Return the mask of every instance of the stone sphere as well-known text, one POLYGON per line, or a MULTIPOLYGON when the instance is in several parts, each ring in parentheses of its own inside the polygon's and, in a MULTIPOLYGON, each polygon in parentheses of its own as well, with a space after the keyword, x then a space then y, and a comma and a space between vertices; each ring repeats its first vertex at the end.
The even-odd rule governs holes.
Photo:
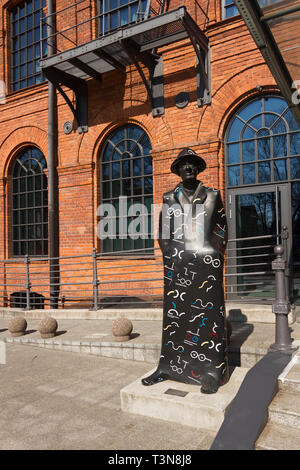
POLYGON ((125 318, 118 318, 113 322, 112 327, 112 332, 115 338, 115 341, 128 341, 130 338, 131 333, 133 329, 133 327, 132 323, 129 319, 125 318))
POLYGON ((276 246, 275 246, 274 250, 274 254, 277 256, 283 255, 284 251, 284 247, 282 245, 278 245, 276 246))
POLYGON ((43 339, 51 338, 55 336, 58 326, 57 322, 54 318, 50 317, 44 317, 40 322, 38 326, 38 330, 40 334, 43 339))
POLYGON ((22 317, 15 317, 10 320, 8 325, 8 329, 13 337, 23 336, 27 327, 27 321, 22 317))

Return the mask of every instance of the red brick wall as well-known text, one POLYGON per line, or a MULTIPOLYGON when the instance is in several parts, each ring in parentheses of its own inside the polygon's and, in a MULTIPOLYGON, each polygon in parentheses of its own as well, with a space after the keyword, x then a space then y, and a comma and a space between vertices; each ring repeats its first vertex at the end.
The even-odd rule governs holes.
MULTIPOLYGON (((64 121, 73 120, 72 114, 62 97, 58 95, 59 208, 60 236, 60 256, 90 253, 97 244, 97 223, 96 210, 101 198, 98 188, 98 155, 108 133, 116 127, 129 122, 142 126, 148 134, 152 144, 154 175, 154 203, 160 203, 164 192, 170 189, 178 182, 178 178, 170 172, 170 165, 180 149, 187 146, 192 148, 205 158, 208 167, 200 177, 205 184, 222 189, 225 198, 223 138, 227 123, 234 110, 249 98, 258 96, 257 85, 263 86, 263 91, 277 91, 274 80, 242 20, 238 17, 221 21, 221 1, 199 1, 208 16, 207 19, 193 0, 187 0, 185 4, 189 12, 199 25, 204 25, 211 49, 212 104, 199 109, 196 98, 196 77, 195 70, 196 58, 193 48, 188 39, 161 49, 164 61, 165 114, 161 117, 153 118, 145 87, 133 66, 128 67, 126 78, 117 71, 105 74, 101 85, 93 80, 89 80, 89 131, 80 135, 75 131, 68 135, 63 132, 64 121), (190 92, 190 102, 186 108, 178 109, 175 105, 175 96, 182 91, 190 92)), ((7 94, 6 104, 0 105, 0 259, 11 257, 10 243, 9 184, 11 162, 19 149, 28 144, 39 146, 47 159, 47 83, 16 92, 7 94)), ((0 77, 8 83, 9 69, 9 42, 7 6, 15 3, 0 1, 0 77)), ((95 4, 90 0, 60 17, 58 24, 60 30, 77 21, 82 21, 90 15, 95 15, 95 4)), ((80 43, 90 40, 93 36, 93 27, 89 23, 81 27, 77 35, 72 31, 68 37, 80 43)), ((57 0, 57 8, 64 7, 74 2, 57 0)), ((171 0, 170 10, 182 4, 181 0, 171 0)), ((60 39, 59 47, 69 48, 65 39, 60 39)), ((74 100, 73 92, 66 89, 69 97, 74 100)), ((112 272, 119 261, 110 264, 112 272)), ((129 268, 124 269, 124 274, 128 276, 129 268)), ((147 283, 151 292, 157 291, 147 283)), ((136 259, 132 264, 137 265, 136 259)))

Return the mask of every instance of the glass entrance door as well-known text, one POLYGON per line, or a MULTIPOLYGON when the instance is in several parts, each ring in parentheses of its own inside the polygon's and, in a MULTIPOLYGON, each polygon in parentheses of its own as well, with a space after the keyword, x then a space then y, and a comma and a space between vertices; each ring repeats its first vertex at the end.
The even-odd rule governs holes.
MULTIPOLYGON (((233 189, 229 191, 228 198, 227 213, 229 229, 229 240, 227 252, 227 288, 228 300, 238 299, 251 302, 263 301, 271 302, 275 295, 274 280, 274 274, 271 268, 271 263, 274 258, 274 246, 281 241, 280 234, 284 225, 289 232, 291 227, 290 185, 285 183, 280 185, 272 185, 233 189)), ((289 237, 284 243, 286 259, 290 261, 291 255, 291 241, 289 237)))

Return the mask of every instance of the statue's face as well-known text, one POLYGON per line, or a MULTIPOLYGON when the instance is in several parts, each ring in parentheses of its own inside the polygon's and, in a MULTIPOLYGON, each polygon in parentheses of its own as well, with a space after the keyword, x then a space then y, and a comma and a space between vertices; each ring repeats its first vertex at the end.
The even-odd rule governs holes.
POLYGON ((199 168, 197 164, 191 159, 190 158, 186 158, 180 165, 178 169, 179 174, 183 181, 191 180, 196 178, 199 172, 199 168))

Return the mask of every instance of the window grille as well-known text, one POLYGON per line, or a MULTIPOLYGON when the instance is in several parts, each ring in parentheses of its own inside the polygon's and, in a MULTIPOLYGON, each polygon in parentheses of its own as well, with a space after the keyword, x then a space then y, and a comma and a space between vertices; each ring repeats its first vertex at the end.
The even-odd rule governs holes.
POLYGON ((153 175, 152 167, 151 146, 149 138, 143 129, 134 125, 127 125, 116 130, 107 139, 102 152, 100 162, 101 204, 112 204, 116 215, 107 215, 106 220, 116 226, 116 233, 111 236, 104 237, 102 232, 102 253, 117 252, 123 252, 138 249, 140 255, 145 248, 145 253, 151 254, 151 249, 154 245, 152 233, 153 175), (137 227, 138 232, 134 240, 130 235, 130 225, 138 216, 142 216, 142 226, 137 227), (134 204, 141 204, 142 210, 135 215, 128 215, 134 204), (120 208, 120 196, 126 196, 126 214, 120 208))
POLYGON ((223 19, 229 18, 235 16, 239 14, 238 9, 236 6, 234 1, 230 0, 224 0, 222 1, 223 19))
POLYGON ((150 15, 149 10, 150 0, 98 0, 99 27, 99 35, 103 35, 129 24, 144 20, 150 15))
POLYGON ((237 112, 231 122, 227 134, 226 143, 227 165, 227 181, 228 187, 235 187, 259 184, 284 182, 300 180, 300 130, 286 102, 283 98, 275 96, 264 96, 249 103, 237 112))
POLYGON ((17 156, 12 169, 12 252, 13 256, 42 256, 48 254, 48 202, 47 179, 44 171, 46 168, 46 161, 44 156, 38 148, 32 147, 27 147, 17 156))
MULTIPOLYGON (((41 42, 40 19, 46 15, 43 10, 46 6, 46 0, 27 0, 19 4, 10 11, 10 27, 11 49, 11 73, 10 82, 12 91, 23 89, 32 85, 40 83, 45 80, 41 73, 39 61, 41 56, 41 42)), ((44 23, 42 34, 43 57, 47 54, 46 33, 46 26, 44 23)))

